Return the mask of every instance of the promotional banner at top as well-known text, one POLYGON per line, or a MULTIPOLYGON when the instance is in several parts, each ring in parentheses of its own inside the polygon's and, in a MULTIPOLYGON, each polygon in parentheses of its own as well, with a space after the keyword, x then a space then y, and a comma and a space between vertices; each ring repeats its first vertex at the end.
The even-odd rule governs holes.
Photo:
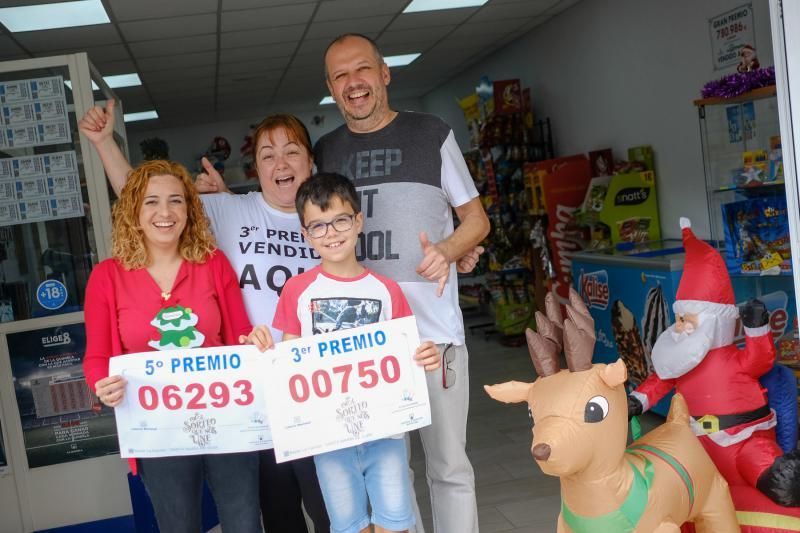
POLYGON ((270 369, 267 373, 266 392, 277 462, 281 462, 357 445, 365 442, 394 436, 429 425, 431 418, 425 371, 412 358, 420 343, 415 318, 406 317, 380 323, 302 338, 277 345, 270 369))
POLYGON ((709 19, 709 29, 712 49, 714 69, 718 70, 740 63, 740 50, 746 46, 755 47, 754 32, 753 10, 751 4, 746 4, 709 19))
POLYGON ((115 409, 121 456, 139 458, 253 451, 272 447, 263 389, 263 383, 266 365, 271 353, 262 354, 253 346, 233 346, 160 351, 122 355, 110 358, 109 375, 122 375, 127 381, 124 401, 115 409))

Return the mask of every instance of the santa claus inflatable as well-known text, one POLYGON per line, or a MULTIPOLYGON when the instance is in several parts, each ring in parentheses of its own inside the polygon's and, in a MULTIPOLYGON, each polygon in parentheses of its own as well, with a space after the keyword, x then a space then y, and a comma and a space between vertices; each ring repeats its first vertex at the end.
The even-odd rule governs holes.
POLYGON ((741 350, 733 342, 738 314, 730 279, 724 262, 718 252, 693 234, 688 219, 681 219, 683 242, 686 254, 684 270, 673 307, 676 322, 660 335, 652 350, 653 373, 629 395, 629 415, 637 415, 654 405, 673 388, 684 397, 693 418, 692 425, 701 442, 721 473, 731 486, 744 485, 755 487, 780 506, 800 506, 800 454, 796 450, 784 455, 775 438, 776 415, 767 404, 766 394, 758 378, 771 369, 775 360, 775 350, 765 305, 757 300, 751 300, 742 308, 741 319, 746 335, 745 347, 741 350))

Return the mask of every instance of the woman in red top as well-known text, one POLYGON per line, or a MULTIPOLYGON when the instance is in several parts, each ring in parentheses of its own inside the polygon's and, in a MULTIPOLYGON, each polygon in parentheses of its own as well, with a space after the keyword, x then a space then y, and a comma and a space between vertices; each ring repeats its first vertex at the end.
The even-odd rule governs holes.
MULTIPOLYGON (((233 345, 251 330, 236 276, 226 257, 216 247, 191 177, 183 166, 167 161, 148 161, 134 169, 113 208, 112 257, 98 264, 91 274, 86 291, 85 316, 87 343, 84 367, 87 382, 104 404, 114 408, 124 398, 126 381, 120 376, 108 376, 109 358, 121 354, 175 348, 166 334, 150 324, 165 309, 187 313, 195 324, 186 347, 233 345)), ((222 527, 227 532, 261 532, 258 496, 258 454, 245 453, 138 459, 132 462, 132 469, 141 475, 151 499, 161 532, 195 532, 201 530, 201 499, 203 478, 208 481, 215 500, 222 527)))

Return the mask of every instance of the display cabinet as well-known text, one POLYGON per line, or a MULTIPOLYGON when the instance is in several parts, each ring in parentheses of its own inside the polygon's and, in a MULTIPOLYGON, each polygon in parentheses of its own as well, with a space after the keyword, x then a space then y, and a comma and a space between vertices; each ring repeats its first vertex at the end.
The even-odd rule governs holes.
MULTIPOLYGON (((93 106, 116 96, 89 62, 86 53, 0 63, 0 441, 0 532, 37 531, 130 515, 131 509, 125 462, 119 459, 113 410, 100 405, 86 385, 81 364, 85 348, 83 305, 86 285, 93 266, 109 256, 111 228, 108 184, 99 157, 77 130, 78 120, 93 106)), ((122 107, 118 107, 114 138, 126 152, 122 107)), ((99 530, 120 530, 116 527, 98 526, 99 530)))
MULTIPOLYGON (((753 296, 765 301, 771 315, 770 325, 777 344, 779 360, 799 369, 800 349, 798 342, 796 309, 792 274, 789 229, 781 152, 780 128, 775 86, 769 86, 729 99, 711 98, 694 101, 698 109, 711 233, 711 239, 725 259, 738 302, 742 303, 753 296)), ((737 331, 737 339, 741 340, 744 331, 737 331)))

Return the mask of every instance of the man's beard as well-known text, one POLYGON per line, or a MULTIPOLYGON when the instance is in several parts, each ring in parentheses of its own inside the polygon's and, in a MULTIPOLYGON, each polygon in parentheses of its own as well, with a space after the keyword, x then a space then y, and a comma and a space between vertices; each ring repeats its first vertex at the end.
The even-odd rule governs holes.
POLYGON ((681 333, 676 332, 674 324, 662 333, 658 338, 652 350, 652 361, 656 374, 663 379, 671 379, 679 377, 689 372, 699 364, 714 345, 718 317, 711 315, 702 316, 699 326, 690 333, 685 331, 681 333))

